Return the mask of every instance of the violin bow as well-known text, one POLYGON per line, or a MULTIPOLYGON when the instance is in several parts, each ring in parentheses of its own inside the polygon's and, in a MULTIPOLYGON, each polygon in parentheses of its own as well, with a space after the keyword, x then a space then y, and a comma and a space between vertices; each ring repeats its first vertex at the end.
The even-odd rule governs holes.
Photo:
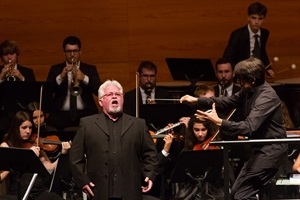
MULTIPOLYGON (((209 147, 210 142, 214 140, 219 133, 220 131, 220 127, 218 127, 218 128, 210 139, 202 146, 204 151, 205 150, 209 147)), ((229 120, 234 113, 235 113, 236 109, 236 108, 232 110, 231 111, 226 118, 226 120, 229 120)))
POLYGON ((38 123, 37 138, 37 146, 39 145, 40 131, 40 125, 41 121, 40 123, 41 117, 41 113, 42 99, 43 89, 43 85, 41 85, 40 92, 39 108, 38 123))
POLYGON ((136 117, 139 117, 139 74, 140 73, 136 72, 136 117))

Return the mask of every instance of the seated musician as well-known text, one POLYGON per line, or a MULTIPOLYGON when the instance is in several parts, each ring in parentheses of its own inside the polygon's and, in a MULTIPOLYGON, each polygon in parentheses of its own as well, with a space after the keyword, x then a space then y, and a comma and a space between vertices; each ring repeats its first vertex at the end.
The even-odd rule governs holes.
POLYGON ((162 99, 170 99, 171 95, 168 90, 166 90, 163 88, 156 85, 157 81, 157 71, 158 71, 157 67, 153 62, 149 61, 142 61, 139 66, 137 70, 139 74, 139 78, 138 83, 139 87, 131 90, 125 93, 124 98, 124 112, 127 114, 134 116, 136 115, 137 95, 136 97, 137 91, 136 92, 137 88, 139 90, 138 95, 138 105, 145 104, 156 104, 166 103, 162 99), (162 100, 158 100, 156 99, 160 99, 162 100))
MULTIPOLYGON (((207 145, 212 136, 214 132, 214 126, 211 122, 207 121, 201 121, 194 116, 191 116, 187 122, 181 121, 184 125, 186 122, 189 126, 181 126, 184 128, 179 130, 179 132, 184 134, 176 134, 175 136, 173 130, 164 136, 163 140, 157 140, 157 144, 163 141, 164 143, 162 150, 159 152, 158 157, 160 168, 162 169, 161 173, 165 176, 164 188, 160 189, 164 191, 164 197, 167 199, 193 199, 197 193, 197 183, 192 181, 176 184, 176 189, 175 194, 170 194, 171 186, 168 181, 170 177, 171 173, 175 166, 179 155, 181 151, 198 150, 204 150, 203 144, 206 144, 208 148, 204 148, 210 150, 219 148, 217 147, 207 145), (175 143, 175 139, 179 139, 175 143)), ((212 198, 223 200, 224 198, 223 188, 220 183, 223 181, 219 180, 213 183, 206 182, 203 185, 201 194, 203 199, 212 198)), ((167 126, 172 126, 172 123, 167 126)))
POLYGON ((31 114, 33 121, 34 125, 33 130, 33 132, 37 132, 38 126, 40 125, 40 130, 41 132, 45 131, 48 132, 53 131, 57 131, 57 129, 53 126, 49 125, 45 123, 46 115, 42 109, 40 109, 40 106, 38 102, 34 101, 35 102, 30 102, 27 106, 27 110, 29 114, 31 114), (39 122, 38 118, 40 118, 40 124, 39 122))
MULTIPOLYGON (((58 131, 57 130, 54 126, 45 123, 47 116, 47 115, 40 107, 39 103, 35 101, 32 102, 30 102, 27 106, 27 111, 31 116, 34 124, 32 132, 34 133, 38 133, 39 132, 41 137, 43 137, 49 140, 52 140, 59 141, 59 140, 58 136, 52 134, 58 131)), ((44 150, 49 158, 50 158, 51 162, 55 161, 59 156, 60 154, 61 146, 53 145, 52 148, 47 151, 48 149, 44 150)))
MULTIPOLYGON (((33 125, 32 118, 29 113, 22 111, 18 111, 15 115, 11 122, 9 129, 6 135, 4 136, 3 141, 0 146, 3 147, 9 147, 28 148, 33 150, 49 173, 49 177, 47 174, 46 176, 38 175, 29 195, 31 199, 40 200, 62 200, 63 198, 57 194, 48 192, 49 189, 48 186, 50 179, 50 174, 55 168, 58 161, 51 163, 48 157, 42 149, 43 147, 42 145, 36 146, 36 141, 30 141, 32 134, 32 129, 33 125)), ((8 194, 11 195, 18 195, 17 179, 17 175, 8 171, 2 171, 0 175, 1 179, 1 183, 9 174, 10 180, 10 188, 8 194)), ((26 190, 31 180, 33 173, 24 173, 20 175, 21 191, 21 195, 24 196, 26 190)), ((69 142, 62 142, 62 149, 61 153, 64 154, 68 152, 68 150, 71 146, 69 142)))
MULTIPOLYGON (((186 134, 184 137, 185 141, 184 142, 184 146, 183 151, 196 150, 209 150, 218 149, 218 147, 209 145, 209 142, 215 132, 215 126, 209 121, 203 121, 198 119, 192 115, 188 123, 188 129, 186 134)), ((197 195, 201 195, 203 199, 210 199, 212 198, 218 200, 224 199, 223 187, 221 184, 223 180, 217 180, 213 182, 204 182, 201 189, 201 194, 197 194, 198 190, 197 186, 197 182, 192 181, 190 182, 185 182, 176 184, 175 199, 193 199, 197 195)))

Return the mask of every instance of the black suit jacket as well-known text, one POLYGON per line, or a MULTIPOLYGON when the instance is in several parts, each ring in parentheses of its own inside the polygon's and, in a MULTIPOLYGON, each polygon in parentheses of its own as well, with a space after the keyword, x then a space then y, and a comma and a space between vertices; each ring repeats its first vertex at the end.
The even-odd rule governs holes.
MULTIPOLYGON (((95 185, 94 191, 95 195, 94 200, 107 200, 109 187, 108 182, 108 176, 110 173, 110 165, 114 165, 109 160, 108 152, 113 150, 109 148, 110 134, 105 115, 101 113, 83 118, 82 117, 80 123, 81 125, 73 140, 72 147, 69 154, 70 158, 72 174, 77 184, 80 188, 92 181, 95 185), (85 171, 85 160, 87 160, 87 167, 85 171)), ((121 141, 122 159, 120 163, 123 174, 124 183, 123 186, 123 200, 142 200, 142 195, 141 188, 143 179, 148 176, 153 182, 156 177, 158 168, 157 153, 155 145, 150 135, 146 125, 145 120, 124 114, 123 117, 118 120, 122 120, 121 141)))
MULTIPOLYGON (((135 116, 136 114, 136 89, 133 89, 133 90, 126 92, 124 96, 124 112, 130 115, 135 116)), ((155 98, 162 99, 170 99, 171 97, 171 96, 168 90, 166 90, 160 87, 156 87, 155 90, 155 98)), ((139 105, 143 104, 142 101, 141 93, 139 90, 139 105)), ((158 101, 160 100, 154 102, 158 103, 156 104, 166 103, 166 101, 158 101)))
MULTIPOLYGON (((250 56, 250 42, 248 26, 246 25, 232 32, 229 39, 227 46, 224 52, 223 57, 228 59, 232 61, 234 65, 241 61, 249 58, 250 56)), ((266 50, 266 45, 269 35, 269 31, 266 29, 262 28, 260 29, 261 33, 260 39, 261 51, 261 59, 265 66, 269 65, 269 59, 266 50)))
MULTIPOLYGON (((25 78, 25 81, 36 81, 35 77, 34 72, 32 69, 22 66, 18 64, 17 63, 17 68, 20 72, 25 78)), ((3 65, 1 66, 0 67, 0 72, 4 67, 4 65, 3 65)), ((17 81, 21 81, 19 80, 17 79, 17 81)), ((6 82, 6 79, 5 80, 6 82)))
MULTIPOLYGON (((89 81, 88 85, 83 84, 85 83, 80 82, 80 85, 79 85, 82 89, 81 97, 85 105, 85 110, 89 110, 95 112, 93 113, 97 113, 98 111, 97 107, 94 100, 93 94, 98 95, 98 90, 101 84, 101 82, 97 70, 96 66, 87 64, 82 62, 80 62, 80 69, 85 75, 89 77, 89 81)), ((47 81, 51 83, 52 83, 53 89, 53 110, 51 111, 56 111, 60 110, 63 105, 65 99, 67 95, 68 87, 68 81, 66 77, 60 85, 58 85, 56 81, 56 78, 61 72, 66 65, 66 62, 51 66, 51 68, 48 74, 47 81)))

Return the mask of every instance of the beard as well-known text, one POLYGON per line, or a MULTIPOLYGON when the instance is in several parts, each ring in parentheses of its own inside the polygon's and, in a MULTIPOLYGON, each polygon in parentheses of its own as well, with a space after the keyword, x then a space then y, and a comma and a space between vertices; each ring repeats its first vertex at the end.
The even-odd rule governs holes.
POLYGON ((108 114, 112 116, 115 116, 116 117, 121 115, 123 111, 122 107, 120 106, 116 107, 110 107, 108 111, 108 114))

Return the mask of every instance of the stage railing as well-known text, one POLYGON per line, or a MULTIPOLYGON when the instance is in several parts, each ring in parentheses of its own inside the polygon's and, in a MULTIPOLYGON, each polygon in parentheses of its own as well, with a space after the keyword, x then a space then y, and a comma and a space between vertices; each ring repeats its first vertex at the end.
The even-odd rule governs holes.
POLYGON ((263 144, 282 143, 286 143, 291 144, 300 143, 300 138, 287 138, 285 139, 262 139, 244 140, 224 141, 213 141, 209 144, 211 145, 222 146, 223 148, 223 152, 224 172, 224 199, 227 200, 231 200, 231 198, 229 190, 229 146, 236 145, 240 145, 247 144, 254 145, 258 144, 263 145, 263 144))

